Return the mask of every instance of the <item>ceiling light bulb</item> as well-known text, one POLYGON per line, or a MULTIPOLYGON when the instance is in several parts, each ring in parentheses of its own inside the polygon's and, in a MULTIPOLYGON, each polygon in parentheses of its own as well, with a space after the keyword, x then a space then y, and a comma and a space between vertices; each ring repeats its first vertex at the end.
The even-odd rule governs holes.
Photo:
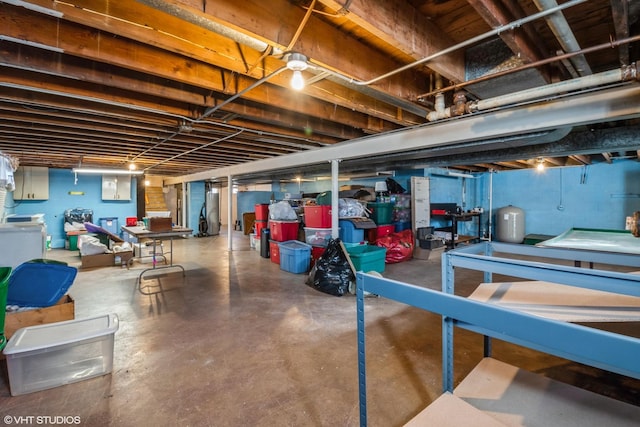
POLYGON ((293 73, 290 84, 291 84, 291 87, 295 90, 301 90, 305 87, 305 82, 301 72, 302 71, 296 70, 293 73))
POLYGON ((545 166, 543 162, 542 161, 538 163, 536 167, 538 171, 543 171, 545 168, 545 166))
POLYGON ((134 171, 132 170, 136 170, 136 166, 135 163, 131 162, 128 167, 129 167, 129 170, 134 171))

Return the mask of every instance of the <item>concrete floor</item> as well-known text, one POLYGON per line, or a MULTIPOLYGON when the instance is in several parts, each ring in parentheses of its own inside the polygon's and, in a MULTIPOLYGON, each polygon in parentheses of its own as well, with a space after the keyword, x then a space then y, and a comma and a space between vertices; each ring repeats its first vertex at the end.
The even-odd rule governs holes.
MULTIPOLYGON (((303 284, 307 275, 287 273, 249 247, 249 237, 234 231, 234 252, 227 251, 226 231, 220 236, 174 241, 174 260, 186 268, 186 276, 172 274, 142 283, 151 295, 143 295, 136 287, 136 277, 148 265, 135 262, 129 270, 116 267, 81 270, 69 292, 74 298, 77 318, 113 312, 120 317, 120 328, 116 336, 113 374, 49 390, 11 398, 5 369, 0 376, 0 414, 4 416, 80 416, 83 425, 100 426, 355 426, 359 424, 355 298, 329 296, 303 284)), ((405 423, 441 394, 441 329, 439 316, 381 298, 366 298, 369 426, 398 426, 405 423)), ((493 348, 497 359, 640 406, 640 381, 606 373, 498 341, 493 348)), ((384 276, 439 290, 440 286, 440 261, 438 256, 428 260, 415 260, 386 266, 384 276)), ((456 331, 456 383, 482 359, 482 337, 466 331, 456 331)), ((467 296, 482 279, 480 272, 457 272, 457 293, 467 296)), ((48 257, 79 265, 79 259, 71 251, 51 250, 48 257)))

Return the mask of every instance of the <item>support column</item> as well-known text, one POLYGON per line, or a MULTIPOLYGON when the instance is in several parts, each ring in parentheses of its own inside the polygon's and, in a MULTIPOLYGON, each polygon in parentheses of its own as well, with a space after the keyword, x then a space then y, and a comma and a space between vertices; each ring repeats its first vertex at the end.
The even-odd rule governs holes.
POLYGON ((235 220, 232 218, 233 206, 232 204, 233 200, 233 193, 232 176, 228 174, 227 178, 228 186, 228 213, 227 211, 228 219, 228 228, 227 232, 228 242, 228 250, 231 251, 233 250, 233 246, 232 235, 234 228, 235 227, 231 224, 235 224, 235 220))
POLYGON ((339 179, 339 167, 340 159, 332 159, 331 162, 331 195, 332 193, 331 202, 332 208, 331 210, 332 214, 331 218, 332 228, 332 236, 334 239, 339 237, 339 179))
POLYGON ((182 220, 182 225, 186 227, 188 227, 187 218, 188 220, 188 202, 187 204, 188 196, 188 186, 186 182, 182 182, 182 195, 181 200, 182 208, 181 212, 182 220))

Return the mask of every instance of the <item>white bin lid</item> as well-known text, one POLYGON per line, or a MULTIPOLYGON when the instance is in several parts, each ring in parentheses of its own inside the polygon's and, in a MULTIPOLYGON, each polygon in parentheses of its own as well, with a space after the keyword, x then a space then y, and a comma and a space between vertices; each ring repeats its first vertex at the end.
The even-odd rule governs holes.
POLYGON ((4 350, 4 355, 10 355, 23 353, 77 342, 107 335, 113 334, 118 330, 119 324, 119 320, 117 314, 108 314, 89 318, 78 319, 22 328, 16 331, 7 344, 4 350))

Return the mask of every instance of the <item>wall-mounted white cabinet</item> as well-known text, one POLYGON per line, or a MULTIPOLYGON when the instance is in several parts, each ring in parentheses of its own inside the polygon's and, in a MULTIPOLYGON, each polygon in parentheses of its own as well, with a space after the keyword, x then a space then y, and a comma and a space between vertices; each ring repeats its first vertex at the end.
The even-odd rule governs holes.
POLYGON ((102 200, 131 200, 131 176, 127 175, 102 175, 102 200))
POLYGON ((49 171, 47 167, 41 167, 21 166, 16 171, 14 175, 15 183, 15 190, 13 196, 14 200, 47 200, 49 197, 49 171))

